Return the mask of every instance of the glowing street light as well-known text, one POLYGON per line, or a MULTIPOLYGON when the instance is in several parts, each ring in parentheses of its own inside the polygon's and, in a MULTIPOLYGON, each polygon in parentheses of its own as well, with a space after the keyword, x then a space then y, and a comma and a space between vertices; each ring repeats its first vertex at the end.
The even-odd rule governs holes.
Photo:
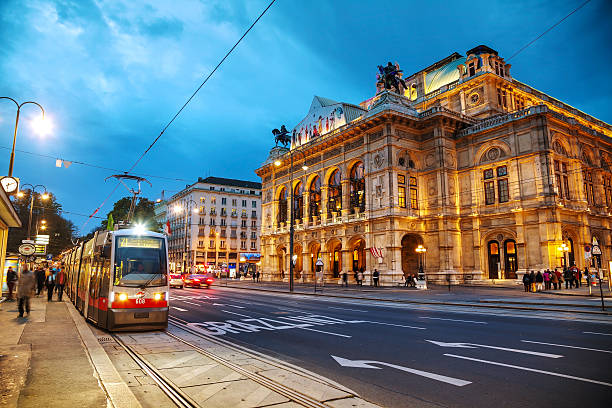
MULTIPOLYGON (((31 186, 30 193, 29 218, 28 227, 28 240, 31 239, 31 231, 32 211, 37 187, 41 187, 45 190, 41 195, 41 200, 46 200, 50 198, 50 196, 47 191, 46 187, 42 185, 32 185, 26 183, 21 186, 22 188, 26 186, 31 186)), ((26 194, 22 191, 17 192, 17 197, 22 198, 26 194)))
POLYGON ((32 101, 27 101, 20 104, 12 98, 8 97, 0 97, 0 99, 4 99, 12 101, 17 106, 17 111, 14 130, 14 134, 10 159, 8 176, 12 177, 14 162, 17 131, 19 122, 20 115, 20 111, 23 106, 27 104, 33 104, 38 106, 42 112, 42 118, 34 125, 37 130, 43 130, 47 131, 51 128, 46 123, 44 127, 42 122, 44 122, 45 114, 44 108, 36 102, 32 101))

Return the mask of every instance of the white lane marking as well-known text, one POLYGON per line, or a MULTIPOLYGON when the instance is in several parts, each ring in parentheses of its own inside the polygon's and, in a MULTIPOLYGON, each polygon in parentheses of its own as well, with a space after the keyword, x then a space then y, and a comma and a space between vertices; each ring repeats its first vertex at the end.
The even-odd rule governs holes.
POLYGON ((608 350, 605 350, 590 348, 581 347, 568 345, 558 344, 553 343, 541 342, 525 340, 521 340, 522 342, 529 343, 547 345, 561 347, 591 351, 608 353, 612 354, 612 351, 608 350))
POLYGON ((368 313, 368 311, 352 309, 348 308, 336 307, 328 306, 328 308, 342 310, 358 312, 364 313, 368 313))
POLYGON ((183 300, 182 302, 193 305, 198 306, 200 306, 200 304, 195 303, 183 300))
POLYGON ((172 308, 182 312, 188 311, 187 309, 183 309, 178 307, 172 306, 172 308))
POLYGON ((242 306, 232 305, 228 304, 227 306, 233 307, 236 308, 243 309, 246 308, 242 306))
POLYGON ((384 362, 367 360, 351 360, 331 355, 332 358, 340 365, 346 367, 362 368, 381 369, 371 364, 382 365, 428 378, 458 386, 464 386, 469 384, 472 382, 451 377, 414 369, 384 362))
POLYGON ((350 338, 353 336, 341 334, 324 331, 310 328, 302 327, 299 329, 312 331, 316 332, 331 335, 348 338, 350 338))
POLYGON ((598 384, 610 387, 612 387, 612 384, 596 380, 573 376, 565 374, 547 371, 541 370, 525 367, 513 365, 490 361, 473 358, 451 354, 443 354, 446 356, 489 364, 494 365, 512 368, 520 370, 534 372, 544 374, 586 382, 598 384))
POLYGON ((251 316, 239 313, 237 313, 225 310, 220 310, 223 312, 239 316, 243 317, 250 318, 251 316))
POLYGON ((422 327, 410 326, 406 325, 394 324, 381 322, 369 321, 363 321, 364 323, 368 323, 384 325, 399 327, 415 329, 424 330, 426 330, 426 328, 422 327))
POLYGON ((431 343, 442 347, 461 348, 474 348, 479 347, 500 350, 505 351, 525 354, 534 355, 541 357, 554 358, 559 358, 563 357, 562 355, 539 352, 524 350, 509 348, 494 346, 477 344, 471 343, 449 342, 444 342, 429 340, 425 340, 431 343))
POLYGON ((612 336, 612 334, 608 333, 593 332, 587 331, 581 332, 584 334, 593 334, 597 335, 612 336))
POLYGON ((451 319, 447 318, 427 317, 418 317, 421 319, 440 320, 446 321, 463 322, 467 323, 484 324, 488 324, 487 322, 477 321, 467 320, 451 319))
POLYGON ((215 303, 212 304, 215 306, 227 306, 225 304, 215 303))

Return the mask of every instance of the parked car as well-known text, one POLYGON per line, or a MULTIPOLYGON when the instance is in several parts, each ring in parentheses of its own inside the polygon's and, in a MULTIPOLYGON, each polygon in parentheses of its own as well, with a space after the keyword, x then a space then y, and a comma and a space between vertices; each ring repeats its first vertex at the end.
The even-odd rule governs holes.
POLYGON ((169 278, 170 278, 169 284, 170 288, 175 287, 181 288, 181 290, 184 286, 184 283, 182 278, 180 274, 170 274, 169 278))
POLYGON ((185 287, 204 287, 209 288, 213 284, 214 280, 212 274, 192 274, 184 276, 184 283, 185 287))

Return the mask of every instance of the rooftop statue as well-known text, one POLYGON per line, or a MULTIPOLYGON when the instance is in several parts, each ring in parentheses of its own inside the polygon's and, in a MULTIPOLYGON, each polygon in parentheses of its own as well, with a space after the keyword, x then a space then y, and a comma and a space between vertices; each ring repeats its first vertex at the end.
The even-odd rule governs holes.
POLYGON ((291 138, 289 134, 289 132, 283 124, 280 129, 281 130, 275 129, 273 129, 272 132, 275 137, 275 142, 277 147, 279 143, 280 142, 285 148, 291 142, 291 138))
POLYGON ((377 75, 377 89, 381 90, 386 89, 394 91, 399 94, 403 94, 403 91, 408 88, 405 82, 402 78, 403 72, 399 67, 397 63, 394 65, 390 62, 388 62, 387 66, 378 65, 379 72, 377 75))

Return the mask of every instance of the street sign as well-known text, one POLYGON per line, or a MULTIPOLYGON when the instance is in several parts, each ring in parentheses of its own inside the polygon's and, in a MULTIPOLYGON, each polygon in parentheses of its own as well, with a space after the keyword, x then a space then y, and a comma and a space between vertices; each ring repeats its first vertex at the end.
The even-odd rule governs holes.
POLYGON ((50 261, 51 260, 53 259, 53 255, 51 254, 47 254, 46 259, 50 261))
POLYGON ((33 240, 22 240, 22 243, 25 244, 33 244, 36 242, 33 240))
POLYGON ((36 238, 36 242, 34 243, 42 245, 49 244, 49 235, 37 235, 36 238))
POLYGON ((315 265, 318 266, 323 266, 324 264, 321 258, 318 258, 315 265))
POLYGON ((39 255, 45 255, 46 253, 46 245, 40 245, 36 244, 35 246, 34 244, 35 250, 34 254, 39 255))
POLYGON ((25 244, 20 245, 18 249, 20 254, 27 256, 34 254, 35 250, 35 246, 29 243, 25 243, 25 244))
POLYGON ((602 253, 600 248, 599 245, 593 245, 592 250, 592 254, 595 255, 601 255, 601 253, 602 253))

